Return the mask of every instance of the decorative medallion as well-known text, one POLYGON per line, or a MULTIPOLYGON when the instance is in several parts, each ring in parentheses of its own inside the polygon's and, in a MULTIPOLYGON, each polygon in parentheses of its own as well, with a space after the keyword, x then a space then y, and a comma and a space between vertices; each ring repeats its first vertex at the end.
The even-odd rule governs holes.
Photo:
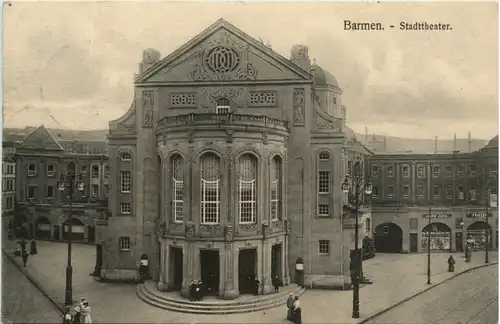
POLYGON ((304 126, 305 124, 305 106, 304 93, 304 89, 294 89, 293 98, 293 116, 294 126, 304 126))

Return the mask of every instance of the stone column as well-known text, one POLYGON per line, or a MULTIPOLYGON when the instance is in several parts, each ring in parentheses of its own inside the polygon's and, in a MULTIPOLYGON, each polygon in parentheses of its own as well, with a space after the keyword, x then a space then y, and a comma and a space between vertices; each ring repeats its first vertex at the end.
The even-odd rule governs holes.
POLYGON ((189 284, 195 277, 196 273, 194 268, 194 264, 193 264, 195 260, 194 256, 195 250, 194 242, 190 240, 185 242, 183 250, 183 271, 182 296, 189 298, 189 284))
POLYGON ((168 263, 170 259, 168 254, 169 250, 168 246, 166 245, 166 241, 162 238, 160 238, 160 242, 161 246, 159 253, 160 253, 160 267, 159 280, 157 284, 157 289, 160 291, 166 291, 168 286, 168 277, 167 270, 170 268, 168 263))
POLYGON ((274 290, 272 286, 271 273, 271 252, 270 254, 271 245, 268 239, 265 239, 262 243, 261 251, 262 251, 260 259, 261 259, 261 269, 262 267, 260 278, 263 278, 261 283, 262 287, 262 294, 268 294, 273 293, 274 290))
POLYGON ((233 229, 231 225, 225 225, 225 235, 226 239, 225 246, 224 270, 225 278, 225 282, 224 291, 221 292, 220 297, 227 300, 235 299, 239 296, 239 292, 237 286, 235 286, 234 278, 239 276, 234 274, 234 259, 238 260, 237 256, 235 256, 233 237, 233 229))

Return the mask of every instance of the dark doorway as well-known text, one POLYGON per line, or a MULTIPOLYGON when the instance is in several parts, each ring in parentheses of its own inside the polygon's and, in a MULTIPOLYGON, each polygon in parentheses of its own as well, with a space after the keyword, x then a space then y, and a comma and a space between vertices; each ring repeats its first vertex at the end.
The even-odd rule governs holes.
POLYGON ((382 253, 398 253, 402 252, 402 240, 403 236, 402 229, 397 225, 393 223, 386 223, 378 225, 375 229, 375 241, 376 251, 382 253))
POLYGON ((243 249, 239 251, 238 267, 239 289, 240 294, 251 293, 253 294, 255 291, 255 279, 257 274, 256 267, 257 249, 253 248, 254 249, 243 249))
POLYGON ((418 234, 416 233, 410 233, 410 252, 418 252, 418 234))
POLYGON ((96 262, 94 270, 94 276, 99 277, 101 272, 103 260, 103 256, 102 251, 103 253, 102 244, 97 244, 96 247, 96 262))
MULTIPOLYGON (((80 220, 73 218, 71 220, 71 230, 72 234, 71 237, 73 241, 84 241, 85 237, 84 230, 84 225, 80 220)), ((69 240, 69 220, 66 220, 63 225, 63 239, 65 240, 69 240)))
POLYGON ((459 252, 463 252, 463 237, 462 232, 459 232, 455 233, 455 241, 456 251, 459 252))
POLYGON ((90 225, 89 225, 87 230, 88 236, 87 235, 88 242, 89 242, 93 243, 95 240, 95 227, 90 225))
POLYGON ((220 276, 219 250, 200 250, 201 272, 201 279, 205 290, 205 294, 210 295, 218 295, 220 276))
POLYGON ((56 241, 61 239, 60 236, 60 226, 58 225, 53 225, 53 240, 57 240, 56 241))
POLYGON ((282 274, 282 243, 275 245, 272 246, 271 257, 271 275, 273 279, 276 277, 282 282, 283 281, 282 274))
MULTIPOLYGON (((170 262, 169 262, 171 274, 171 285, 170 290, 182 290, 183 272, 183 253, 182 248, 170 246, 170 262)), ((205 281, 202 277, 202 281, 205 282, 205 281)), ((217 256, 218 259, 218 253, 217 256)))
POLYGON ((34 225, 33 223, 29 223, 29 229, 28 238, 31 239, 34 237, 34 225))
POLYGON ((47 218, 42 216, 37 219, 35 223, 35 238, 42 239, 50 239, 51 237, 51 232, 52 226, 50 222, 47 218))

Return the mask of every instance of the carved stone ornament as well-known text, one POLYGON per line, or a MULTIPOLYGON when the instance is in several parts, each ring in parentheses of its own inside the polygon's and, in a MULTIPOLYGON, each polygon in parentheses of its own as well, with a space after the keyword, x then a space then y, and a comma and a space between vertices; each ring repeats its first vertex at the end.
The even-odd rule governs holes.
POLYGON ((165 235, 166 231, 166 223, 165 221, 161 219, 157 219, 156 222, 156 227, 155 231, 158 236, 162 236, 165 235))
POLYGON ((233 130, 226 130, 226 143, 233 143, 233 130))
POLYGON ((194 141, 194 132, 193 130, 189 130, 188 133, 188 143, 192 144, 194 141))
POLYGON ((266 145, 269 143, 269 134, 267 132, 263 132, 262 135, 263 144, 266 145))
POLYGON ((225 237, 226 241, 231 242, 233 241, 233 227, 230 225, 226 225, 225 228, 225 237))
POLYGON ((199 89, 199 94, 201 106, 205 108, 214 108, 217 100, 222 97, 227 98, 237 106, 240 107, 245 107, 248 97, 248 92, 245 88, 229 87, 211 87, 209 88, 203 88, 199 89))
POLYGON ((171 222, 169 225, 169 232, 172 233, 181 234, 186 232, 185 228, 183 223, 171 222))
POLYGON ((276 221, 273 221, 271 224, 271 231, 274 232, 280 232, 284 230, 284 225, 282 221, 280 220, 276 221))
POLYGON ((148 127, 152 126, 153 122, 153 117, 154 99, 154 95, 153 91, 143 91, 142 94, 143 111, 144 113, 143 122, 143 126, 148 127))
POLYGON ((303 126, 305 123, 305 104, 304 89, 294 89, 293 98, 293 118, 294 126, 303 126))
POLYGON ((193 223, 188 223, 186 227, 186 236, 187 238, 191 238, 194 237, 195 232, 195 228, 193 223))
POLYGON ((255 80, 257 76, 257 71, 248 60, 249 45, 238 41, 234 38, 232 34, 226 31, 222 31, 215 34, 204 44, 203 49, 198 52, 195 56, 196 62, 194 68, 190 73, 190 77, 194 80, 199 81, 230 80, 255 80))
POLYGON ((257 224, 255 223, 251 223, 253 224, 239 224, 238 229, 238 233, 242 233, 255 232, 257 231, 257 224))
POLYGON ((216 237, 221 236, 223 235, 223 231, 221 225, 217 224, 212 225, 200 224, 199 229, 201 237, 202 236, 216 237))
POLYGON ((333 130, 337 130, 337 129, 333 123, 329 122, 330 123, 318 123, 316 124, 316 128, 321 130, 324 129, 333 130))

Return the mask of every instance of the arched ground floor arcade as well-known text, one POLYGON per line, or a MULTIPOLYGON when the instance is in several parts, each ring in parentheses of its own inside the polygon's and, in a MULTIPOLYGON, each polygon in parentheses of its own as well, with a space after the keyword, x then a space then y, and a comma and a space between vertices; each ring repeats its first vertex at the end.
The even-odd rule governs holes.
POLYGON ((459 252, 464 251, 467 241, 474 250, 483 249, 487 237, 490 249, 498 249, 498 215, 497 210, 491 211, 486 221, 484 209, 468 207, 433 207, 429 214, 429 208, 424 207, 398 207, 390 208, 372 207, 372 219, 376 252, 385 253, 401 253, 426 252, 429 244, 431 251, 444 251, 459 252))
POLYGON ((260 283, 259 294, 268 294, 273 292, 272 277, 278 277, 285 285, 290 283, 285 235, 263 239, 256 239, 228 241, 188 241, 190 240, 164 237, 160 238, 158 244, 161 252, 158 257, 160 265, 160 274, 158 284, 158 290, 181 291, 182 295, 187 297, 189 293, 189 285, 192 280, 201 280, 206 294, 216 295, 224 299, 234 299, 242 294, 253 293, 254 282, 257 278, 260 283))

